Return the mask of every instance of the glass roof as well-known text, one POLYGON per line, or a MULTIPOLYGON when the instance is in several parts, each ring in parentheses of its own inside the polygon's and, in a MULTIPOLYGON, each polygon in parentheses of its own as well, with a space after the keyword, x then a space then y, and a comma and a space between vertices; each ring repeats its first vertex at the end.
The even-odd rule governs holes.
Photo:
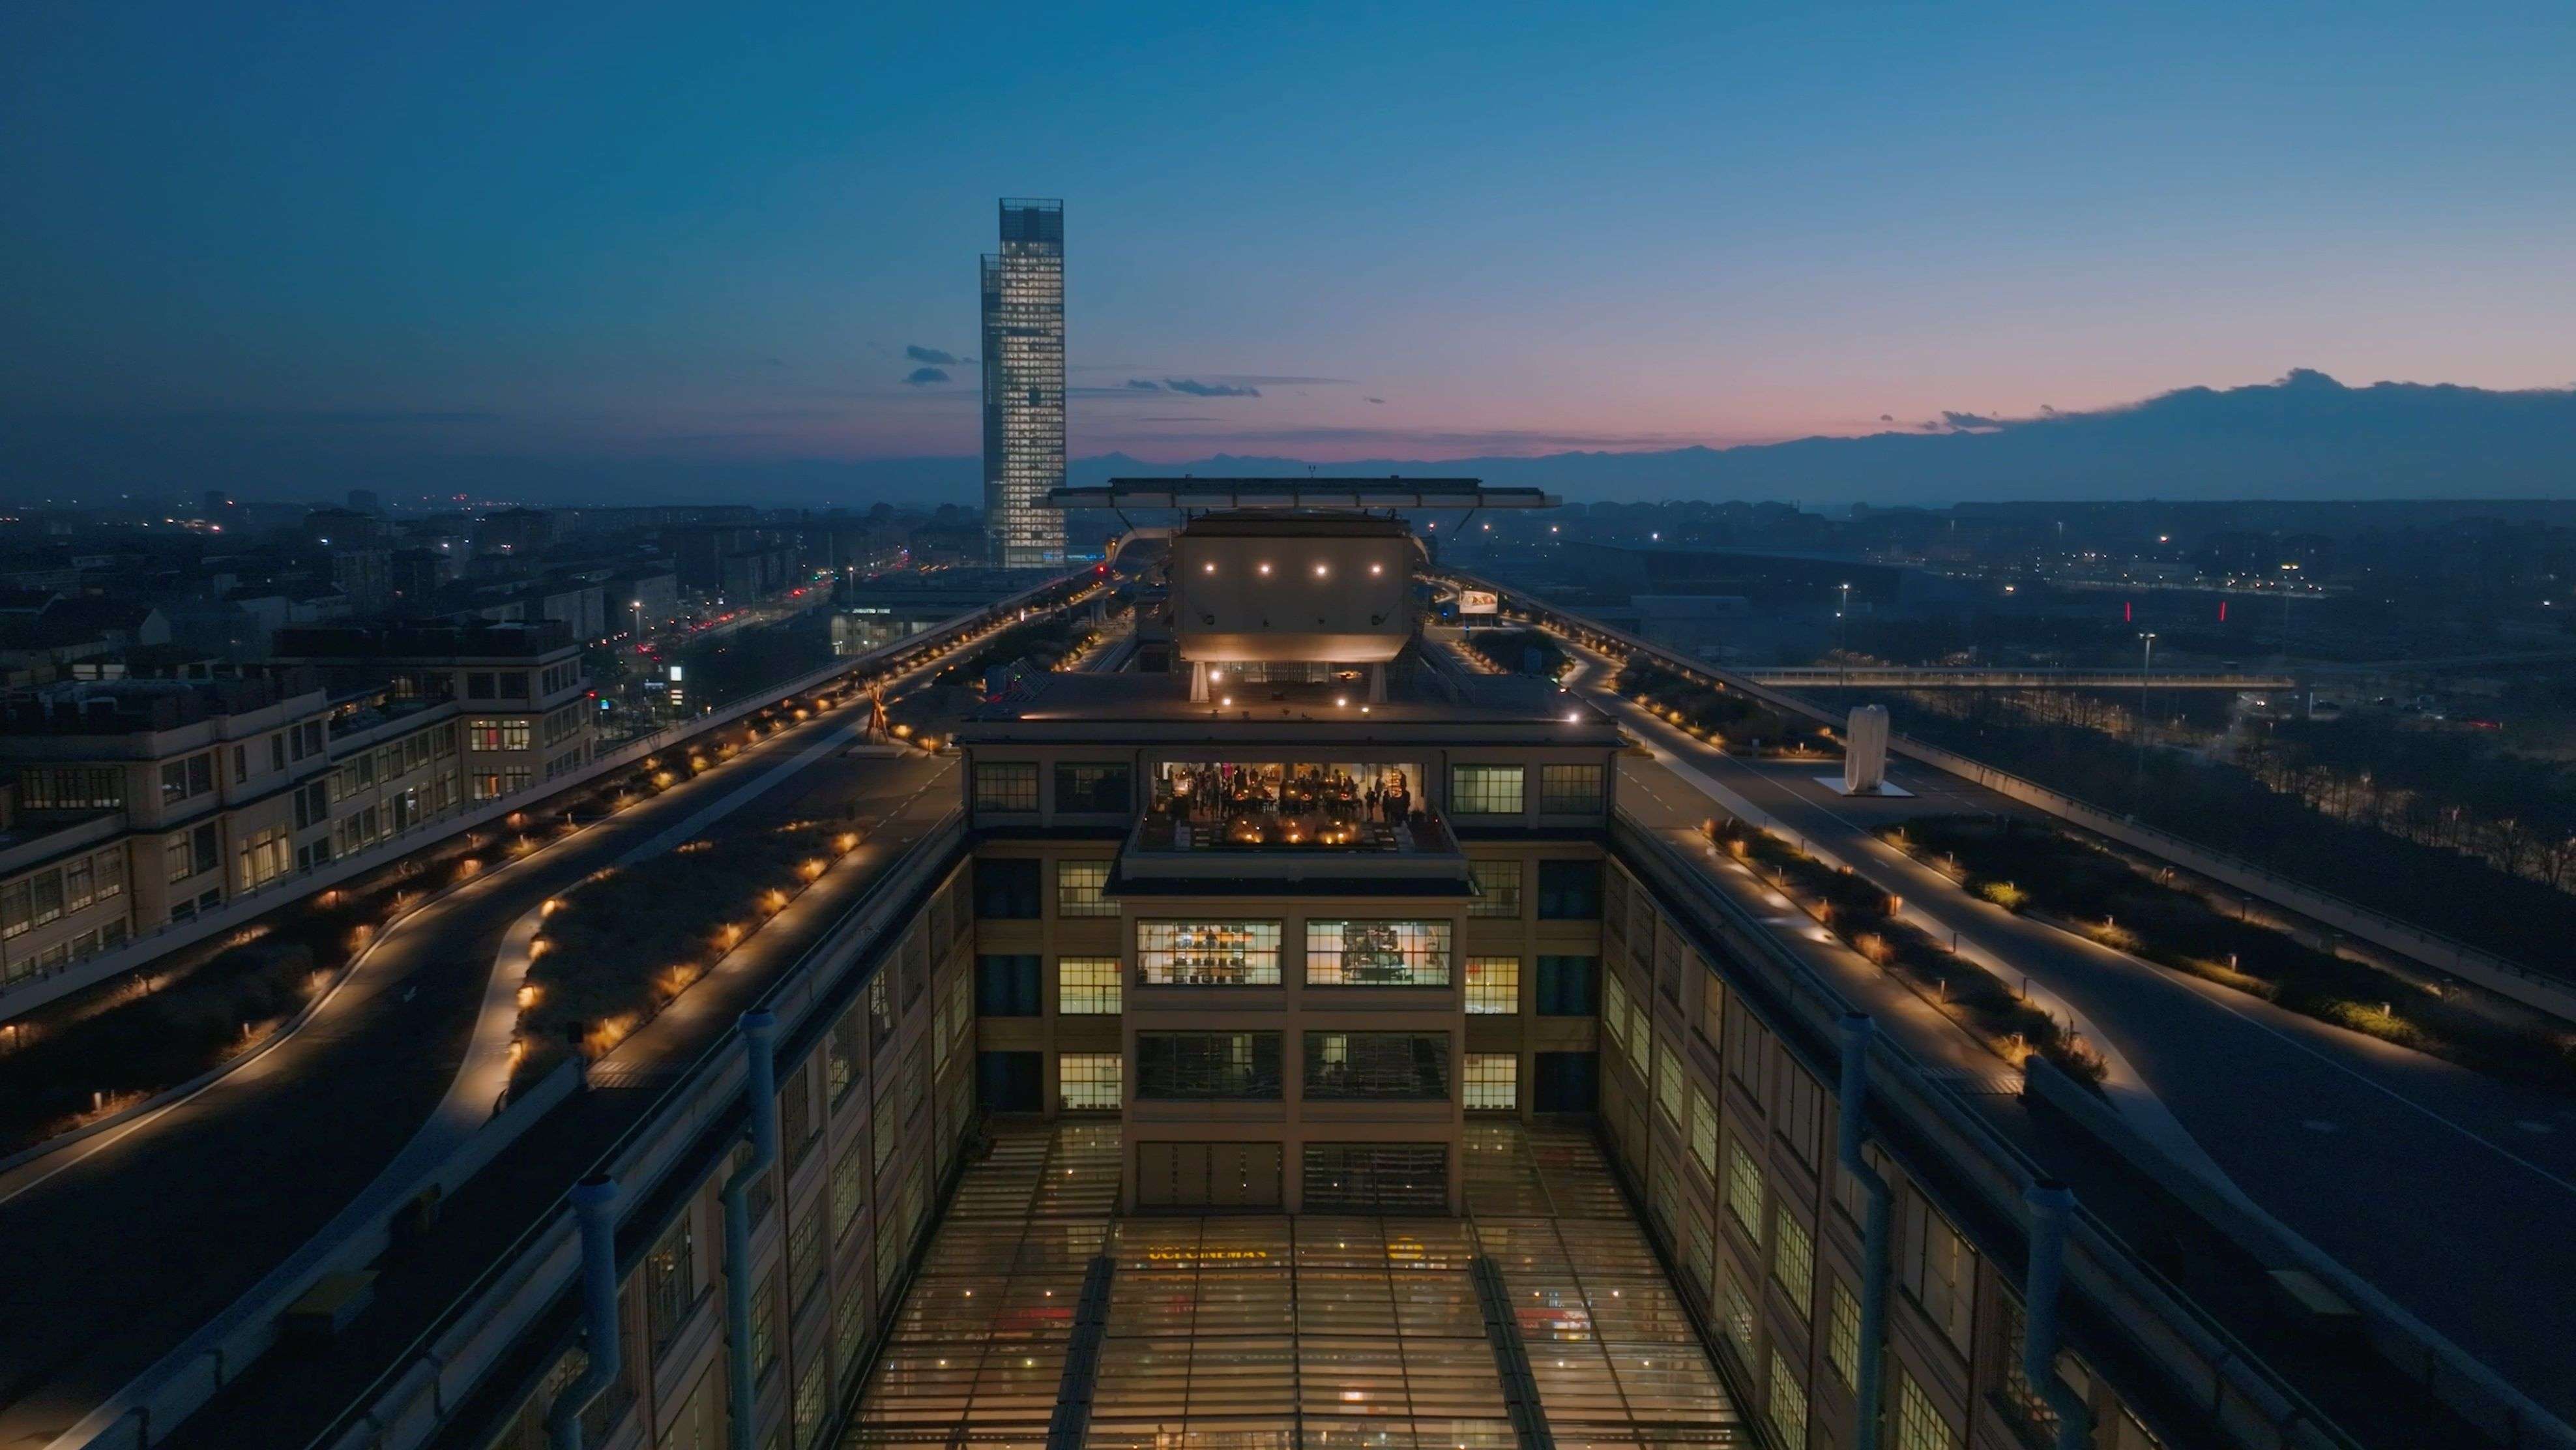
POLYGON ((990 1157, 968 1169, 869 1379, 846 1444, 1043 1445, 1060 1390, 1086 1271, 1097 1254, 1115 1263, 1085 1444, 1107 1450, 1518 1450, 1496 1352, 1470 1269, 1481 1254, 1498 1270, 1551 1433, 1562 1447, 1738 1444, 1737 1418, 1675 1293, 1589 1137, 1577 1131, 1482 1125, 1470 1128, 1463 1165, 1467 1218, 1234 1215, 1116 1217, 1118 1127, 1092 1124, 1002 1131, 990 1157))

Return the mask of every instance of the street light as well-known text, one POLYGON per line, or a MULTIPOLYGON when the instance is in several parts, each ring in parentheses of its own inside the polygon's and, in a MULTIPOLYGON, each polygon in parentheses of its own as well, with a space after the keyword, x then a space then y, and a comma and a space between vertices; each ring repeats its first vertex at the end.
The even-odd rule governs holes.
POLYGON ((2156 636, 2153 632, 2141 632, 2143 646, 2141 681, 2141 701, 2139 715, 2139 741, 2135 775, 2133 779, 2133 794, 2132 815, 2142 806, 2143 776, 2148 745, 2149 701, 2153 646, 2156 636))
POLYGON ((1849 592, 1852 586, 1847 580, 1839 585, 1840 601, 1837 613, 1838 630, 1837 652, 1847 674, 1848 668, 1847 639, 1848 633, 1849 592))

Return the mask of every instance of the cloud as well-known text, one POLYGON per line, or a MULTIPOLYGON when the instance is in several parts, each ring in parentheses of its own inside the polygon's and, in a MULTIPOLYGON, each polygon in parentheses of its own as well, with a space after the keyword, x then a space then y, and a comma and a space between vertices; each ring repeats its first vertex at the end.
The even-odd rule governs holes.
POLYGON ((1942 415, 1942 420, 1947 427, 1960 430, 1994 430, 2006 426, 2004 420, 1983 415, 1945 410, 1942 415))
POLYGON ((1883 413, 1879 417, 1879 421, 1883 423, 1891 423, 1895 421, 1892 415, 1883 413))
POLYGON ((943 350, 912 344, 904 349, 906 360, 936 366, 954 366, 962 362, 958 356, 943 350))
POLYGON ((1365 397, 1364 401, 1373 404, 1382 404, 1386 401, 1380 397, 1375 397, 1365 397))
POLYGON ((1132 390, 1155 392, 1162 391, 1162 385, 1149 379, 1131 378, 1124 385, 1125 389, 1132 390))
POLYGON ((950 374, 938 367, 924 366, 914 370, 903 379, 905 383, 916 387, 944 383, 951 381, 950 374))
POLYGON ((1172 391, 1202 398, 1235 397, 1261 397, 1258 388, 1219 382, 1214 383, 1182 378, 1166 378, 1163 385, 1172 391))

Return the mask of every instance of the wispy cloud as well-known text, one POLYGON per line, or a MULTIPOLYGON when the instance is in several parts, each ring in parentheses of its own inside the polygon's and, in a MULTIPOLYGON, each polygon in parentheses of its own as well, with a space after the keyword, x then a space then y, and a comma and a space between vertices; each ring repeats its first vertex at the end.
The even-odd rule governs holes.
POLYGON ((950 374, 941 368, 933 366, 924 366, 915 369, 904 378, 905 383, 917 387, 945 383, 951 380, 950 374))
POLYGON ((944 350, 911 343, 904 351, 907 360, 935 366, 954 366, 961 363, 961 357, 944 350))
POLYGON ((1172 378, 1164 380, 1164 386, 1174 392, 1205 398, 1240 397, 1261 397, 1257 387, 1219 382, 1207 382, 1192 378, 1172 378))

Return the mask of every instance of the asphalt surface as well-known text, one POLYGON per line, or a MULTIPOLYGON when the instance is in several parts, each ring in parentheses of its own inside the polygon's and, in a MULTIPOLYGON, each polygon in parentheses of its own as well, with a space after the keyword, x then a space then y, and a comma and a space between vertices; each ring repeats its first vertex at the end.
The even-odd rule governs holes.
MULTIPOLYGON (((1571 686, 1678 767, 1697 773, 1897 894, 1938 928, 1985 947, 2072 1008, 2222 1171, 2260 1206, 2564 1418, 2576 1414, 2576 1296, 2563 1291, 2576 1283, 2576 1099, 2510 1085, 2143 962, 1975 899, 1872 834, 1904 816, 1964 812, 2030 814, 2016 803, 1915 763, 1891 762, 1890 778, 1913 799, 1847 799, 1815 778, 1839 773, 1839 762, 1744 761, 1713 750, 1598 686, 1611 676, 1599 658, 1580 651, 1571 686)), ((1781 918, 1784 932, 1803 932, 1805 918, 1781 918)), ((1663 803, 1685 816, 1692 802, 1663 803)))
MULTIPOLYGON (((241 1295, 371 1183, 434 1111, 466 1056, 471 1028, 504 933, 519 915, 825 738, 864 722, 865 702, 779 733, 706 774, 470 883, 390 930, 359 971, 300 1031, 191 1099, 26 1164, 0 1179, 0 1446, 43 1442, 65 1429, 241 1295)), ((759 793, 742 793, 739 809, 795 788, 817 770, 838 781, 836 800, 870 803, 897 785, 909 797, 947 763, 908 757, 856 757, 833 751, 759 793)))

